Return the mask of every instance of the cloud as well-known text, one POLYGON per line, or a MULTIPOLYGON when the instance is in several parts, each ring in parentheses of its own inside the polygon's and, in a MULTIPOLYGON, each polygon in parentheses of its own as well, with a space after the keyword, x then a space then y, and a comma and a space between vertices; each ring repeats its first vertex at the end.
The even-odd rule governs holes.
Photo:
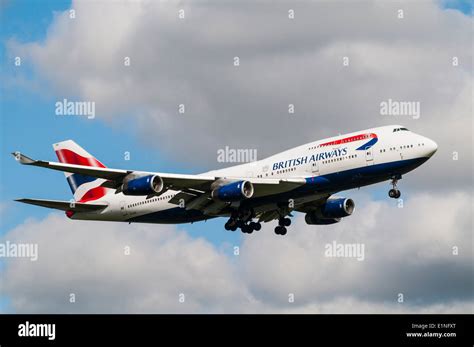
POLYGON ((4 274, 3 291, 11 300, 12 307, 19 312, 170 312, 213 310, 206 303, 216 302, 231 307, 241 294, 240 285, 234 278, 230 261, 204 239, 191 239, 186 233, 171 226, 131 225, 126 224, 79 222, 67 220, 63 215, 52 214, 42 221, 29 220, 5 236, 5 240, 16 242, 38 243, 39 258, 36 262, 12 258, 7 260, 4 274), (70 292, 76 295, 76 304, 69 303, 70 292), (179 302, 180 293, 185 295, 185 305, 179 302), (131 253, 126 256, 127 246, 131 253))
POLYGON ((371 201, 363 196, 356 200, 358 204, 354 215, 333 226, 307 226, 302 219, 297 219, 284 240, 274 237, 269 233, 261 233, 245 240, 242 253, 244 271, 252 293, 271 297, 277 302, 283 302, 287 293, 293 293, 301 303, 310 304, 315 300, 325 302, 338 298, 351 297, 361 301, 367 300, 379 305, 383 303, 396 304, 397 294, 402 293, 409 304, 427 306, 438 303, 441 297, 444 301, 461 300, 472 300, 473 287, 472 250, 471 244, 472 218, 464 209, 471 204, 471 197, 465 193, 453 193, 441 200, 436 194, 419 194, 406 201, 402 209, 392 202, 371 201), (325 245, 334 241, 341 243, 362 243, 365 249, 365 260, 360 262, 353 258, 331 258, 325 256, 325 245), (453 247, 457 247, 459 254, 453 256, 453 247))
POLYGON ((55 99, 78 98, 97 101, 98 118, 116 125, 137 130, 144 141, 176 160, 203 164, 211 168, 217 166, 217 150, 228 145, 233 148, 256 148, 260 158, 296 145, 341 133, 387 124, 403 124, 439 143, 437 158, 429 163, 432 171, 429 179, 419 176, 412 179, 418 187, 445 189, 437 183, 446 176, 448 167, 452 185, 471 183, 472 133, 472 67, 471 34, 472 18, 457 11, 441 9, 436 2, 366 3, 303 2, 291 5, 296 15, 294 20, 288 19, 289 3, 209 3, 191 2, 171 3, 142 1, 130 3, 108 3, 73 2, 77 17, 70 20, 68 11, 58 15, 50 27, 45 41, 22 44, 10 41, 10 53, 26 56, 37 72, 51 87, 55 99), (380 102, 390 99, 421 102, 421 118, 380 116, 380 102), (296 114, 288 115, 289 103, 295 105, 296 114), (178 114, 179 104, 185 104, 185 114, 178 114), (185 10, 185 19, 178 19, 179 9, 185 10), (342 66, 343 57, 349 57, 349 67, 342 66), (453 152, 458 152, 460 161, 452 162, 453 152), (233 66, 235 56, 240 57, 240 67, 233 66), (131 66, 124 66, 124 57, 130 57, 131 66), (397 18, 399 8, 404 11, 404 19, 397 18), (453 57, 457 57, 460 65, 452 66, 453 57), (194 139, 190 156, 190 135, 194 139))
POLYGON ((462 212, 472 199, 465 193, 453 193, 447 196, 421 194, 409 200, 402 209, 390 203, 370 201, 365 194, 359 194, 356 214, 333 226, 307 226, 299 215, 285 238, 273 234, 272 226, 265 226, 260 232, 245 236, 240 248, 240 256, 226 255, 203 238, 194 239, 174 226, 71 221, 60 215, 52 214, 43 220, 30 220, 7 233, 3 239, 18 242, 38 242, 39 258, 37 262, 21 259, 6 259, 0 291, 9 298, 11 309, 16 312, 194 312, 302 312, 325 313, 408 312, 469 312, 474 308, 471 237, 472 227, 470 215, 462 212), (349 258, 329 258, 324 256, 325 244, 334 240, 340 243, 365 243, 365 261, 349 258), (76 304, 69 303, 70 292, 76 294, 76 304), (404 295, 404 303, 397 302, 399 292, 404 295), (185 303, 179 303, 180 293, 185 294, 185 303), (459 247, 459 255, 453 255, 453 246, 459 247), (125 255, 123 249, 130 246, 130 255, 125 255), (289 302, 289 295, 294 295, 294 303, 289 302))

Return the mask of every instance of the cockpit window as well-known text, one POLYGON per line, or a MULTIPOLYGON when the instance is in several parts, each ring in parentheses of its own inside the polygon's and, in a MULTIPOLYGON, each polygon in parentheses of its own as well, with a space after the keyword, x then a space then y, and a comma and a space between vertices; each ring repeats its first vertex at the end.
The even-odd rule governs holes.
POLYGON ((402 131, 410 131, 406 128, 402 127, 403 128, 394 128, 393 132, 402 131))

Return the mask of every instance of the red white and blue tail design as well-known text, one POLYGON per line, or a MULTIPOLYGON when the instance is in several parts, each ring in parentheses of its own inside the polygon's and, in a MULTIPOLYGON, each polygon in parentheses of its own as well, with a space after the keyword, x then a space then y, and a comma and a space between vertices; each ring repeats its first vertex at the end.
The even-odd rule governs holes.
MULTIPOLYGON (((104 183, 105 179, 100 179, 90 176, 65 172, 66 178, 76 201, 83 202, 98 200, 114 190, 102 187, 102 183, 104 183)), ((62 163, 105 168, 103 164, 86 151, 72 140, 68 140, 54 144, 52 145, 60 162, 62 163)))

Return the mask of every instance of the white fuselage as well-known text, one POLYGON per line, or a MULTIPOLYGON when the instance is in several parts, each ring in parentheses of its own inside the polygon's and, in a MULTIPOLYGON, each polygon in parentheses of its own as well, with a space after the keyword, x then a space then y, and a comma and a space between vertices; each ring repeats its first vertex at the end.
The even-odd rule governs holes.
MULTIPOLYGON (((385 167, 390 170, 399 163, 409 162, 413 160, 428 158, 436 151, 437 146, 435 142, 425 137, 406 130, 401 126, 394 125, 369 129, 347 134, 340 135, 299 146, 257 161, 217 170, 206 172, 201 175, 227 178, 240 177, 271 179, 304 178, 320 176, 324 177, 337 173, 351 172, 357 175, 357 170, 371 166, 377 167, 381 173, 385 167), (360 149, 364 144, 373 142, 368 149, 360 149)), ((100 201, 108 204, 108 208, 96 213, 78 213, 72 219, 80 219, 116 221, 128 221, 140 216, 173 209, 180 207, 168 201, 179 191, 168 190, 162 195, 147 199, 146 196, 128 196, 121 194, 107 194, 100 201)), ((360 180, 359 186, 374 183, 373 179, 366 181, 360 180)), ((342 184, 340 190, 347 189, 346 185, 342 184)), ((297 197, 308 202, 308 197, 297 197)), ((332 188, 331 192, 339 190, 332 188)))

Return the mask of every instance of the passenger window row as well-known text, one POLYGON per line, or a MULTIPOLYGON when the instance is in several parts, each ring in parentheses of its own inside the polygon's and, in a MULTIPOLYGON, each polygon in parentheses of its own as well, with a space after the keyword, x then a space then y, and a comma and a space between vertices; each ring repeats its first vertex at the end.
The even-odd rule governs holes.
POLYGON ((353 154, 355 155, 350 155, 342 157, 332 158, 334 159, 323 160, 322 162, 323 164, 327 164, 330 163, 344 160, 357 158, 357 154, 353 154))
MULTIPOLYGON (((399 146, 399 149, 405 149, 412 148, 415 146, 412 144, 408 145, 405 145, 399 146)), ((397 149, 397 147, 391 147, 390 146, 389 151, 396 151, 397 149)), ((386 149, 380 149, 380 153, 385 153, 386 151, 386 149)), ((424 143, 418 143, 418 147, 423 146, 424 146, 424 143)))
POLYGON ((135 207, 153 202, 155 202, 163 200, 167 200, 175 196, 175 194, 171 194, 173 195, 162 196, 154 198, 149 199, 135 203, 127 205, 127 208, 135 207))

